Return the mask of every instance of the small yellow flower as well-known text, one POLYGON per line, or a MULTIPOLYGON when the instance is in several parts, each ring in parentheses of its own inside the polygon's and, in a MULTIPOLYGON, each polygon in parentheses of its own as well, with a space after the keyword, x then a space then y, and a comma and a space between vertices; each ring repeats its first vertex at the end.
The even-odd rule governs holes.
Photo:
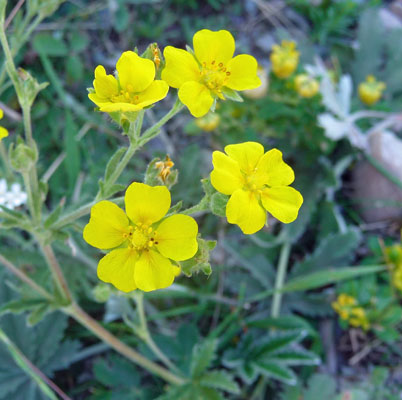
POLYGON ((125 51, 116 63, 117 78, 112 75, 107 75, 104 67, 100 64, 95 70, 95 79, 93 82, 94 89, 89 93, 88 97, 104 112, 112 112, 116 111, 131 112, 140 110, 166 97, 169 88, 165 81, 159 80, 155 80, 155 66, 154 62, 148 59, 142 58, 132 51, 125 51))
POLYGON ((392 276, 392 282, 395 287, 399 290, 402 291, 402 265, 401 265, 393 271, 392 276))
POLYGON ((383 82, 377 81, 373 75, 369 75, 366 77, 366 81, 359 84, 358 91, 361 101, 367 105, 373 105, 381 98, 382 94, 386 87, 386 84, 383 82))
POLYGON ((220 122, 220 115, 213 112, 209 112, 208 114, 200 118, 195 119, 195 124, 201 129, 207 132, 209 132, 215 130, 218 126, 220 122))
POLYGON ((306 74, 300 74, 296 76, 295 80, 295 84, 296 90, 300 96, 306 98, 310 98, 316 95, 319 91, 320 86, 318 81, 315 79, 306 74))
POLYGON ((169 176, 171 172, 171 168, 174 166, 174 162, 172 161, 168 155, 166 155, 165 161, 159 161, 155 163, 155 166, 159 171, 158 177, 164 182, 166 182, 167 177, 169 176))
POLYGON ((213 164, 214 168, 211 174, 211 183, 217 191, 230 196, 226 209, 226 216, 229 223, 238 225, 245 234, 252 234, 263 228, 267 218, 266 211, 282 222, 287 223, 293 222, 297 217, 299 209, 303 202, 303 197, 298 191, 289 186, 294 180, 294 173, 291 167, 282 160, 282 153, 276 149, 272 149, 264 154, 264 148, 261 144, 254 142, 247 142, 239 144, 225 146, 225 153, 218 151, 213 152, 213 164))
POLYGON ((289 41, 283 40, 280 47, 279 45, 273 45, 272 52, 270 58, 272 66, 272 70, 275 75, 279 78, 286 78, 290 76, 296 69, 299 61, 299 53, 296 49, 296 43, 293 41, 289 41))
POLYGON ((336 301, 331 304, 333 309, 340 315, 341 319, 345 320, 349 319, 350 311, 354 305, 355 307, 357 303, 355 298, 344 293, 343 293, 338 296, 338 297, 336 301))
POLYGON ((364 330, 368 330, 370 326, 370 325, 365 312, 363 308, 361 307, 356 307, 351 310, 349 319, 348 321, 351 326, 356 327, 360 327, 364 330))
POLYGON ((255 89, 245 90, 244 93, 245 96, 252 99, 259 99, 265 97, 268 91, 269 82, 267 70, 261 66, 258 66, 257 72, 257 76, 259 77, 261 81, 261 85, 255 89))
POLYGON ((179 89, 178 95, 182 103, 186 105, 193 116, 198 118, 204 116, 210 109, 217 98, 225 100, 225 89, 240 91, 257 88, 261 83, 257 75, 257 62, 254 57, 244 54, 233 57, 235 49, 235 42, 231 33, 225 30, 215 31, 205 29, 194 33, 193 42, 194 54, 190 52, 170 46, 164 48, 164 54, 166 65, 162 72, 162 77, 171 87, 179 89))
POLYGON ((197 240, 198 226, 194 218, 181 214, 177 214, 164 218, 171 205, 171 196, 167 188, 163 186, 152 187, 142 183, 134 182, 128 188, 125 195, 125 203, 126 213, 115 204, 109 201, 101 201, 92 207, 90 220, 83 232, 84 239, 91 245, 100 249, 113 249, 99 261, 97 273, 100 280, 111 283, 118 289, 125 292, 129 292, 138 288, 144 291, 150 291, 168 287, 173 283, 175 277, 180 273, 180 269, 175 262, 189 259, 194 256, 198 248, 197 240))
MULTIPOLYGON (((5 128, 1 126, 0 127, 0 141, 6 137, 8 136, 8 130, 5 128)), ((2 109, 0 109, 0 120, 2 119, 4 114, 2 109)))

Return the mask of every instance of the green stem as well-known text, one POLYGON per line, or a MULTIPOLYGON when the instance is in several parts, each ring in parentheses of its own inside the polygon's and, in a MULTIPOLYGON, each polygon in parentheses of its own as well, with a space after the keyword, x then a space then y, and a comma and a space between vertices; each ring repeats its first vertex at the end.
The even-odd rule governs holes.
POLYGON ((196 213, 199 212, 205 211, 209 209, 209 200, 210 200, 209 196, 204 196, 197 205, 194 206, 179 212, 182 214, 187 215, 191 215, 196 213))
POLYGON ((7 348, 17 365, 31 377, 35 381, 39 388, 46 397, 52 400, 57 400, 57 396, 53 393, 52 389, 64 400, 72 400, 65 393, 39 370, 18 348, 9 338, 0 327, 0 340, 7 348))
POLYGON ((30 278, 21 270, 3 256, 0 253, 0 264, 4 265, 10 272, 16 276, 22 281, 32 288, 35 291, 43 297, 49 300, 53 299, 50 293, 49 293, 30 278))
POLYGON ((104 342, 110 345, 115 350, 125 357, 152 373, 160 377, 170 384, 181 385, 185 383, 185 380, 181 377, 169 371, 165 368, 149 360, 133 349, 121 341, 104 328, 95 320, 77 305, 74 303, 63 309, 65 313, 69 315, 93 333, 104 342))
POLYGON ((12 170, 11 170, 7 153, 4 143, 0 139, 0 156, 3 161, 6 173, 6 176, 10 178, 13 176, 12 170))
POLYGON ((171 110, 155 124, 146 130, 141 136, 139 142, 139 147, 141 147, 147 143, 149 141, 159 134, 159 131, 162 126, 174 116, 182 110, 184 106, 179 99, 180 98, 177 98, 175 103, 171 110))
POLYGON ((149 331, 146 316, 144 311, 143 292, 136 291, 134 298, 137 306, 137 311, 139 316, 140 322, 140 326, 135 331, 140 337, 147 345, 154 354, 158 357, 160 361, 164 363, 167 367, 176 372, 179 372, 177 368, 158 347, 152 338, 149 331))
POLYGON ((281 304, 282 296, 283 295, 281 291, 285 280, 289 258, 291 245, 287 240, 282 246, 280 254, 277 272, 276 274, 275 291, 272 304, 271 314, 274 318, 279 316, 281 304))
POLYGON ((64 276, 61 268, 59 264, 51 246, 49 245, 45 245, 39 242, 41 250, 44 255, 52 274, 54 282, 55 282, 59 292, 66 302, 67 304, 71 304, 72 300, 72 295, 69 288, 66 280, 64 276))

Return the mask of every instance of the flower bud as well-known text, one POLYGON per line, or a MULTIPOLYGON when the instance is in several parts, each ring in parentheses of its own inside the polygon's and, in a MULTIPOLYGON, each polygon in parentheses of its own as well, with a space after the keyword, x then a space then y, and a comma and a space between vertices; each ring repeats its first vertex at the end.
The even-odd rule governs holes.
POLYGON ((358 89, 359 97, 363 103, 370 106, 374 104, 381 98, 382 94, 386 87, 384 82, 377 81, 373 75, 368 75, 365 82, 360 83, 358 89))

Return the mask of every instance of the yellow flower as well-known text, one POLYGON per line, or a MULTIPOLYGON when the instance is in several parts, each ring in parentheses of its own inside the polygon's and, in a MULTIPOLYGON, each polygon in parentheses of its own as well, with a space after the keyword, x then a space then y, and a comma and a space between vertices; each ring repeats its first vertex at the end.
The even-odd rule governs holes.
POLYGON ((357 303, 355 298, 344 293, 343 293, 338 296, 338 297, 336 301, 331 304, 333 309, 340 315, 341 319, 346 320, 348 320, 351 308, 357 304, 357 303))
POLYGON ((360 83, 358 90, 359 96, 362 102, 368 105, 372 105, 376 103, 381 97, 384 90, 385 90, 386 86, 384 82, 377 81, 373 75, 368 75, 365 82, 360 83))
POLYGON ((134 182, 128 188, 125 195, 125 203, 126 213, 111 201, 101 201, 92 207, 90 220, 83 232, 84 239, 91 245, 100 249, 113 249, 100 260, 97 272, 100 280, 111 283, 118 289, 125 292, 129 292, 138 288, 144 291, 150 291, 170 286, 180 271, 176 263, 170 261, 181 261, 186 260, 194 256, 198 248, 197 240, 198 226, 194 218, 181 214, 177 214, 164 218, 170 207, 171 203, 170 193, 166 187, 162 186, 152 187, 142 183, 134 182))
POLYGON ((162 77, 171 87, 179 89, 178 95, 182 103, 186 105, 193 116, 198 118, 204 116, 210 109, 217 98, 225 100, 225 92, 229 89, 237 91, 257 88, 261 83, 257 75, 257 62, 254 57, 244 54, 233 57, 235 49, 235 42, 231 33, 225 30, 215 31, 205 29, 195 33, 193 40, 194 54, 188 51, 169 46, 164 49, 164 54, 166 65, 162 72, 162 77))
POLYGON ((272 66, 273 73, 279 78, 286 78, 290 76, 296 69, 298 64, 299 58, 299 53, 296 49, 296 43, 293 41, 289 41, 283 40, 280 47, 279 45, 273 45, 272 52, 270 58, 272 66))
POLYGON ((159 80, 154 80, 155 76, 155 66, 154 62, 148 59, 142 58, 132 51, 125 51, 116 63, 117 79, 112 75, 107 75, 104 67, 100 65, 95 68, 95 79, 93 82, 94 89, 89 93, 88 97, 99 107, 101 111, 108 112, 120 111, 125 112, 131 112, 140 110, 166 97, 169 88, 165 81, 159 80))
POLYGON ((265 153, 262 145, 255 142, 247 142, 239 144, 225 146, 225 153, 218 151, 213 152, 213 163, 214 169, 211 173, 211 183, 217 191, 231 196, 226 207, 226 216, 229 223, 237 224, 245 234, 252 234, 263 228, 266 221, 266 210, 281 222, 288 223, 293 222, 297 217, 299 209, 303 202, 302 195, 296 190, 289 186, 294 180, 294 173, 291 167, 282 160, 282 154, 278 149, 273 149, 265 153))
POLYGON ((295 84, 296 90, 300 96, 306 98, 310 98, 314 96, 318 93, 320 87, 319 82, 315 79, 306 74, 300 74, 296 76, 295 80, 295 84))
POLYGON ((369 329, 370 325, 365 312, 363 308, 361 307, 356 307, 351 310, 349 319, 348 320, 349 324, 355 327, 360 327, 365 330, 369 329))
POLYGON ((211 131, 215 130, 218 126, 220 122, 220 115, 213 112, 209 112, 208 114, 200 118, 195 119, 195 124, 201 129, 208 132, 211 131))
MULTIPOLYGON (((5 128, 1 126, 0 127, 0 141, 4 138, 8 136, 8 130, 5 128)), ((0 120, 2 119, 4 114, 2 109, 0 109, 0 120)))
POLYGON ((402 265, 401 265, 393 271, 392 278, 392 282, 393 284, 397 289, 402 291, 402 265))
POLYGON ((249 90, 245 90, 244 93, 245 96, 252 99, 259 99, 265 97, 268 91, 269 81, 268 77, 267 70, 261 66, 258 66, 257 72, 257 76, 259 77, 261 81, 261 85, 257 88, 249 90))
POLYGON ((158 177, 164 182, 166 182, 166 180, 171 173, 171 169, 174 165, 174 162, 172 161, 168 155, 166 155, 165 161, 159 161, 155 163, 155 167, 159 170, 158 177))

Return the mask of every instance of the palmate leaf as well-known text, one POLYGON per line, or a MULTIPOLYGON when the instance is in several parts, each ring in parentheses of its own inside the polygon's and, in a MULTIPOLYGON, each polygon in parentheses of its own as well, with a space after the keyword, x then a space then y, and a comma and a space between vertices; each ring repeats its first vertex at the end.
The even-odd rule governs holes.
POLYGON ((201 386, 204 386, 217 389, 223 390, 230 393, 235 394, 239 394, 240 390, 238 384, 234 380, 232 376, 227 372, 223 370, 213 370, 203 375, 199 381, 201 386))
MULTIPOLYGON (((0 326, 9 338, 24 356, 47 376, 52 378, 54 371, 68 367, 73 357, 80 347, 80 343, 67 340, 61 343, 68 319, 60 313, 54 313, 45 317, 40 323, 33 327, 28 327, 25 314, 18 315, 8 314, 0 317, 0 326)), ((36 385, 24 371, 20 369, 4 346, 0 344, 0 400, 19 399, 28 400, 41 400, 45 398, 36 385)), ((4 274, 0 274, 0 305, 15 299, 15 294, 5 283, 4 274)))
POLYGON ((216 340, 206 340, 200 344, 194 345, 190 367, 190 373, 192 378, 198 377, 210 366, 212 362, 215 357, 215 353, 217 344, 216 340))

